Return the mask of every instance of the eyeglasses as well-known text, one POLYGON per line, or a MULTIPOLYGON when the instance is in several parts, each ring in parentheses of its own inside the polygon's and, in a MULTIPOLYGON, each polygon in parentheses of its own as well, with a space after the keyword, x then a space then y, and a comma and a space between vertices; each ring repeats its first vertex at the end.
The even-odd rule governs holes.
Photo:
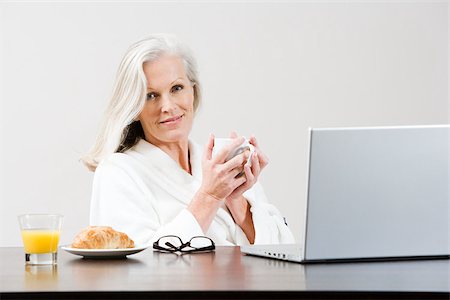
POLYGON ((185 253, 202 252, 211 251, 215 249, 215 245, 213 241, 209 238, 204 236, 196 236, 191 238, 187 243, 183 243, 180 237, 173 235, 168 235, 159 238, 158 240, 153 243, 153 249, 170 252, 172 253, 177 252, 185 253))

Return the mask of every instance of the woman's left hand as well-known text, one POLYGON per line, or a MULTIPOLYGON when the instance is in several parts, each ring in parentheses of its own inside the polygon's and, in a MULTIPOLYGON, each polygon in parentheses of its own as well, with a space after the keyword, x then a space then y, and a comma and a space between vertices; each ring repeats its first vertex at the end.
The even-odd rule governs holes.
MULTIPOLYGON (((244 165, 244 175, 241 176, 246 176, 246 181, 242 185, 237 188, 225 199, 225 203, 227 207, 230 211, 235 221, 239 225, 244 220, 246 214, 249 209, 249 205, 246 200, 243 196, 243 193, 250 189, 256 183, 259 176, 262 170, 267 166, 268 162, 267 156, 262 153, 254 136, 250 136, 249 142, 253 145, 255 149, 251 159, 251 168, 248 163, 244 165)), ((231 138, 236 138, 238 135, 233 131, 230 135, 231 138)))

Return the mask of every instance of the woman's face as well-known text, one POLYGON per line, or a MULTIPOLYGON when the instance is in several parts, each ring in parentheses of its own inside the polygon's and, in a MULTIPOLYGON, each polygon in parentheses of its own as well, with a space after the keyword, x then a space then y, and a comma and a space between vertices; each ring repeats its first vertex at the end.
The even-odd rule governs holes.
POLYGON ((180 57, 173 55, 164 55, 154 61, 144 63, 143 68, 147 81, 147 99, 143 109, 139 115, 139 119, 143 128, 146 140, 153 144, 158 145, 183 141, 187 140, 190 131, 192 127, 194 112, 193 104, 194 102, 194 91, 193 86, 186 74, 183 62, 180 57))

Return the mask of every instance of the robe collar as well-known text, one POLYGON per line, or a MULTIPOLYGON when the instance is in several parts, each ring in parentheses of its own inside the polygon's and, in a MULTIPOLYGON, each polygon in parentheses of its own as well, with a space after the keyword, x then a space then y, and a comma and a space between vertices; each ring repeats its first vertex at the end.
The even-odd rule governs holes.
POLYGON ((193 196, 200 186, 202 181, 202 169, 201 165, 202 157, 202 147, 196 143, 190 140, 188 145, 189 149, 190 161, 192 175, 187 172, 170 156, 158 147, 150 143, 142 138, 137 144, 125 153, 138 159, 143 164, 142 167, 145 173, 149 175, 149 179, 158 183, 170 193, 184 203, 189 203, 193 196))
MULTIPOLYGON (((156 184, 179 201, 188 205, 200 187, 202 182, 202 164, 203 147, 189 139, 190 160, 192 175, 187 172, 179 166, 177 162, 166 153, 158 147, 142 139, 137 144, 125 153, 135 158, 137 163, 145 176, 155 184, 156 184)), ((236 226, 231 216, 222 205, 217 212, 215 220, 230 228, 230 232, 236 231, 236 226)))

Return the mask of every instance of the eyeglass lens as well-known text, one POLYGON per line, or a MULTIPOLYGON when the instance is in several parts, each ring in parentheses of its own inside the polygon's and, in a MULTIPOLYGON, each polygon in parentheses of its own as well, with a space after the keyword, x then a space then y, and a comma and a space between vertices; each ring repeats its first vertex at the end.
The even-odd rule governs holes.
POLYGON ((190 241, 190 247, 198 249, 198 248, 202 248, 211 246, 212 244, 211 240, 207 239, 209 238, 199 237, 193 237, 190 241))

